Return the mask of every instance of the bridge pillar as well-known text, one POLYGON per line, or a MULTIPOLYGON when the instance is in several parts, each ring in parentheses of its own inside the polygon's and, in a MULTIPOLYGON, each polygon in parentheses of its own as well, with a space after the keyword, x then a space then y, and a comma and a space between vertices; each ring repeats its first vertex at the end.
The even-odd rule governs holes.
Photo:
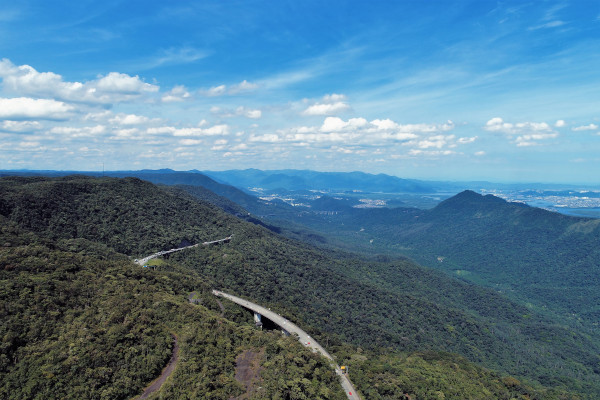
POLYGON ((254 312, 254 317, 255 325, 260 327, 262 330, 262 317, 260 313, 254 312))

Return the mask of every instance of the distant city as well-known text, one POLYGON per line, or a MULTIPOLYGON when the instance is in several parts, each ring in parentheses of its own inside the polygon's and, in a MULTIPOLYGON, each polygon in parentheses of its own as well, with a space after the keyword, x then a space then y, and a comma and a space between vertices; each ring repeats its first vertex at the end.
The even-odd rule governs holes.
MULTIPOLYGON (((355 199, 354 208, 412 207, 423 208, 431 208, 456 193, 409 194, 405 193, 372 193, 359 191, 345 192, 320 190, 304 191, 274 191, 256 187, 248 189, 261 199, 267 201, 279 200, 295 207, 311 207, 311 202, 322 196, 326 195, 338 200, 355 199)), ((518 202, 550 211, 567 215, 594 218, 600 218, 600 191, 592 190, 560 190, 562 191, 527 189, 523 190, 507 189, 493 189, 488 188, 475 190, 484 195, 490 194, 511 202, 518 202)))

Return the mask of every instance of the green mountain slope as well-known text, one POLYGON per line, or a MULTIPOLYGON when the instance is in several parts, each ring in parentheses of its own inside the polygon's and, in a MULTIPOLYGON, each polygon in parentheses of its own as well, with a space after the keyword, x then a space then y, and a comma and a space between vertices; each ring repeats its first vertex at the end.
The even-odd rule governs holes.
POLYGON ((235 380, 235 359, 246 350, 262 349, 262 395, 271 398, 284 398, 295 392, 307 390, 304 382, 296 380, 299 375, 309 379, 312 398, 331 399, 345 399, 335 375, 322 359, 305 349, 295 340, 254 330, 219 317, 215 303, 204 280, 186 273, 143 269, 133 264, 125 257, 84 239, 70 239, 51 241, 23 231, 0 216, 0 305, 0 334, 2 338, 0 356, 0 399, 129 399, 139 394, 159 373, 171 356, 174 334, 179 338, 180 360, 173 375, 163 389, 163 398, 214 399, 227 399, 244 393, 243 386, 235 380), (186 294, 193 288, 198 291, 201 305, 189 305, 186 294), (286 360, 303 360, 296 365, 286 360), (278 384, 281 379, 287 383, 285 387, 278 384))
MULTIPOLYGON (((67 177, 58 179, 24 178, 0 179, 0 214, 11 223, 35 232, 51 243, 68 243, 76 253, 78 243, 92 243, 110 257, 110 248, 134 256, 172 247, 183 241, 193 242, 234 235, 232 242, 226 245, 209 247, 203 246, 173 254, 164 268, 180 275, 169 278, 180 286, 161 289, 169 299, 184 302, 183 293, 202 282, 184 283, 192 276, 202 277, 222 288, 269 306, 306 327, 325 344, 330 341, 334 352, 344 341, 373 350, 385 348, 406 352, 429 350, 455 352, 486 366, 519 376, 532 383, 540 382, 560 389, 597 394, 598 344, 584 336, 552 324, 494 293, 452 280, 403 260, 391 263, 371 262, 323 252, 297 242, 284 239, 259 226, 245 222, 187 196, 178 195, 137 179, 67 177), (393 270, 396 277, 404 275, 411 284, 402 285, 392 280, 388 286, 379 285, 376 278, 357 280, 369 272, 382 276, 393 270)), ((135 278, 126 281, 141 281, 149 272, 123 260, 135 278)), ((189 311, 167 305, 164 312, 177 319, 189 311)), ((144 290, 118 287, 110 292, 123 296, 144 290)), ((108 274, 100 264, 101 273, 122 279, 114 269, 108 274)), ((365 374, 377 364, 362 365, 365 374)), ((124 300, 118 297, 111 300, 118 304, 124 300)))
POLYGON ((302 218, 305 224, 318 231, 324 232, 364 250, 409 255, 418 261, 476 283, 487 285, 531 304, 542 310, 548 310, 576 324, 580 322, 593 330, 600 312, 600 265, 600 220, 571 217, 516 203, 509 203, 492 195, 482 196, 470 191, 466 191, 441 203, 433 209, 426 211, 411 209, 354 210, 325 218, 315 216, 302 218))

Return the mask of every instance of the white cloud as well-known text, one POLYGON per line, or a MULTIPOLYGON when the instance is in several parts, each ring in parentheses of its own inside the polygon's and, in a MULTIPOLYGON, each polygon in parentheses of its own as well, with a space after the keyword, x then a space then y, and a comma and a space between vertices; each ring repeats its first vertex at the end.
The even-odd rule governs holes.
POLYGON ((248 149, 248 146, 244 143, 242 143, 232 147, 231 148, 230 150, 235 151, 244 150, 248 149))
POLYGON ((42 125, 37 121, 15 121, 7 120, 0 123, 0 131, 18 133, 38 131, 38 130, 42 129, 42 125))
POLYGON ((161 99, 163 103, 181 102, 191 98, 191 95, 183 85, 176 85, 171 90, 164 94, 161 99))
POLYGON ((522 132, 548 132, 553 130, 547 123, 543 122, 520 122, 515 124, 506 122, 501 118, 497 117, 491 119, 485 124, 484 129, 491 132, 499 132, 504 133, 508 135, 514 135, 518 134, 522 132))
POLYGON ((133 114, 119 114, 109 120, 110 123, 121 125, 137 125, 146 123, 151 120, 147 117, 133 114))
POLYGON ((484 151, 478 151, 474 153, 474 155, 479 157, 482 156, 486 155, 486 152, 484 151))
POLYGON ((182 139, 178 142, 182 145, 187 146, 198 145, 202 143, 203 143, 203 141, 198 139, 182 139))
POLYGON ((111 72, 107 75, 99 78, 95 84, 97 90, 104 91, 110 93, 137 95, 146 92, 156 92, 160 89, 158 86, 143 82, 137 75, 133 77, 126 74, 115 72, 111 72))
POLYGON ((210 112, 214 114, 218 115, 222 118, 233 118, 231 117, 241 116, 252 119, 258 119, 262 117, 262 111, 258 109, 252 109, 241 106, 234 110, 228 109, 224 109, 217 106, 210 107, 210 112))
POLYGON ((282 142, 283 140, 279 135, 275 134, 264 134, 262 135, 254 135, 250 136, 249 140, 252 142, 271 143, 275 143, 282 142))
MULTIPOLYGON (((370 122, 363 118, 353 118, 346 120, 336 117, 327 117, 321 126, 303 126, 280 130, 275 133, 269 133, 258 135, 251 135, 249 139, 251 142, 274 143, 288 143, 294 146, 302 146, 306 147, 313 145, 321 146, 326 144, 339 145, 343 144, 346 149, 350 146, 362 147, 385 146, 401 143, 410 146, 425 148, 442 148, 446 146, 454 147, 459 143, 453 135, 432 135, 418 140, 423 133, 442 133, 454 128, 452 121, 438 125, 429 124, 401 125, 389 120, 374 120, 370 122)), ((351 149, 356 153, 365 149, 351 149)))
POLYGON ((199 93, 204 96, 213 97, 227 95, 234 95, 245 92, 249 91, 254 90, 260 86, 254 83, 249 82, 245 80, 237 84, 228 87, 224 84, 212 87, 207 90, 200 90, 199 93))
POLYGON ((335 94, 326 95, 319 101, 305 109, 301 114, 310 116, 315 115, 332 115, 350 109, 350 106, 345 102, 346 96, 341 94, 337 94, 333 93, 335 94))
POLYGON ((455 154, 455 152, 450 150, 437 150, 429 151, 414 149, 409 150, 409 155, 414 156, 422 156, 420 155, 429 156, 439 156, 450 155, 455 154))
POLYGON ((230 134, 229 126, 225 124, 215 125, 211 127, 207 128, 196 127, 182 128, 178 128, 170 126, 154 127, 149 128, 145 131, 149 134, 169 134, 176 137, 191 137, 214 136, 224 136, 230 134))
POLYGON ((262 114, 262 111, 258 109, 249 109, 241 106, 236 109, 236 114, 239 115, 252 119, 257 119, 261 118, 262 114))
POLYGON ((331 132, 353 130, 367 126, 368 122, 365 118, 352 118, 347 121, 343 121, 341 118, 335 117, 327 117, 323 123, 320 129, 323 132, 331 132))
POLYGON ((106 133, 107 129, 104 125, 97 125, 92 127, 80 127, 60 126, 54 127, 49 131, 51 134, 55 134, 72 138, 88 138, 97 136, 106 133))
POLYGON ((231 86, 229 90, 229 94, 237 94, 237 93, 249 91, 257 89, 259 85, 255 83, 248 82, 247 80, 243 80, 243 81, 236 85, 231 86))
POLYGON ((226 93, 226 87, 225 85, 221 85, 219 86, 213 87, 205 91, 201 92, 203 94, 210 97, 220 96, 226 93))
POLYGON ((76 102, 109 104, 115 102, 127 101, 149 93, 158 92, 159 86, 143 82, 139 77, 111 71, 107 76, 100 76, 96 79, 84 83, 78 82, 68 82, 63 80, 62 76, 51 72, 39 72, 29 65, 16 66, 9 59, 1 59, 0 64, 0 77, 3 81, 3 85, 5 89, 15 94, 20 95, 43 97, 76 102))
POLYGON ((36 99, 21 97, 17 98, 0 98, 0 119, 14 120, 33 119, 60 120, 66 119, 70 115, 74 108, 70 105, 64 103, 64 102, 46 99, 36 99))
POLYGON ((458 139, 458 143, 461 144, 465 144, 472 143, 477 140, 478 137, 476 136, 474 137, 462 137, 458 139))
POLYGON ((342 94, 337 94, 333 93, 331 94, 325 95, 323 98, 323 102, 333 103, 335 102, 344 101, 346 100, 346 96, 342 94))
POLYGON ((533 146, 539 144, 537 141, 558 137, 558 132, 554 131, 550 125, 544 122, 532 122, 510 123, 504 122, 502 118, 496 117, 489 120, 484 127, 485 130, 492 132, 497 132, 505 134, 511 138, 517 136, 513 143, 520 147, 533 146))
POLYGON ((591 124, 572 128, 573 131, 583 131, 596 130, 598 129, 598 125, 591 123, 591 124))
POLYGON ((350 109, 350 107, 347 103, 341 102, 332 103, 328 104, 318 103, 311 106, 304 110, 302 114, 307 115, 329 115, 338 113, 350 109))
POLYGON ((83 118, 84 121, 105 121, 112 115, 113 115, 111 111, 107 110, 106 111, 91 113, 86 114, 83 118))
POLYGON ((566 122, 563 120, 557 120, 554 126, 558 128, 564 127, 566 126, 566 122))
POLYGON ((514 135, 519 134, 523 132, 547 132, 552 131, 550 125, 544 122, 539 123, 537 122, 528 122, 516 123, 516 124, 504 122, 502 118, 496 117, 489 120, 484 127, 484 129, 493 132, 499 132, 504 133, 508 135, 514 135))

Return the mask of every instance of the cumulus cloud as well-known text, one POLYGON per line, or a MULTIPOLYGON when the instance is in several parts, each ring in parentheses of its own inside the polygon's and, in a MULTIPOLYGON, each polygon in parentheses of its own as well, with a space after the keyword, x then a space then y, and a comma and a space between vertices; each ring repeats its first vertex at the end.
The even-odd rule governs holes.
POLYGON ((50 120, 60 120, 67 119, 74 109, 73 106, 66 104, 61 101, 46 99, 35 99, 22 97, 16 98, 0 98, 0 119, 13 120, 41 119, 50 120))
POLYGON ((368 121, 363 118, 352 118, 347 121, 343 121, 341 118, 335 117, 327 117, 324 121, 320 129, 323 133, 324 132, 347 131, 359 129, 364 127, 368 125, 368 121))
POLYGON ((235 115, 242 116, 252 119, 257 119, 261 118, 262 114, 262 111, 258 109, 251 109, 241 106, 236 109, 235 114, 235 115))
POLYGON ((191 98, 191 95, 183 85, 177 85, 163 95, 161 99, 164 103, 182 102, 191 98))
POLYGON ((203 143, 203 141, 198 139, 183 139, 179 140, 179 143, 184 146, 189 146, 198 145, 202 143, 203 143))
POLYGON ((248 147, 245 143, 241 143, 241 144, 236 145, 230 148, 232 149, 229 150, 236 151, 244 150, 248 149, 248 147))
POLYGON ((550 125, 544 122, 539 123, 537 122, 531 122, 511 123, 505 122, 502 118, 496 117, 489 120, 484 127, 484 129, 493 132, 498 132, 503 133, 509 135, 514 135, 519 134, 523 132, 548 132, 552 131, 550 125))
POLYGON ((61 75, 50 72, 39 72, 34 68, 28 65, 15 66, 9 59, 1 59, 0 64, 0 77, 6 90, 18 95, 32 96, 76 102, 106 104, 131 100, 148 93, 158 92, 159 87, 142 81, 139 77, 116 72, 111 72, 104 76, 100 76, 96 79, 85 82, 72 82, 64 81, 61 75))
POLYGON ((420 156, 424 155, 429 156, 443 156, 455 154, 455 152, 450 150, 432 150, 428 151, 417 149, 412 149, 409 151, 409 155, 416 156, 420 156))
POLYGON ((97 90, 104 91, 109 93, 130 94, 134 95, 146 92, 155 92, 159 90, 158 86, 143 82, 137 75, 133 77, 126 74, 115 72, 110 72, 108 75, 101 77, 96 81, 94 83, 97 90))
POLYGON ((97 126, 74 127, 67 127, 63 126, 53 127, 49 132, 53 134, 73 138, 89 138, 98 136, 103 134, 107 132, 107 128, 102 125, 95 125, 97 126))
POLYGON ((253 109, 242 106, 238 107, 234 110, 228 109, 224 109, 216 106, 212 106, 210 110, 211 113, 216 114, 223 118, 229 118, 238 116, 242 116, 251 119, 258 119, 262 117, 262 111, 258 109, 253 109))
POLYGON ((17 133, 33 132, 42 129, 42 124, 37 121, 15 121, 7 120, 0 123, 0 131, 6 132, 17 133))
POLYGON ((206 128, 196 127, 178 128, 171 126, 151 127, 146 130, 147 133, 156 135, 167 134, 177 137, 191 137, 214 136, 224 136, 230 134, 229 126, 225 124, 221 124, 206 128))
POLYGON ((591 124, 572 128, 573 131, 585 131, 596 130, 598 129, 598 125, 591 123, 591 124))
POLYGON ((477 140, 478 137, 476 136, 474 137, 462 137, 458 139, 458 143, 463 144, 472 143, 477 140))
POLYGON ((310 106, 302 112, 305 115, 329 115, 338 113, 347 110, 351 107, 347 103, 341 102, 338 102, 329 104, 318 103, 310 106))
POLYGON ((457 141, 454 135, 440 134, 454 128, 451 120, 444 124, 416 124, 402 125, 390 120, 374 120, 370 122, 363 118, 352 118, 345 120, 338 117, 327 117, 320 126, 302 126, 278 131, 274 133, 266 133, 258 135, 251 135, 248 141, 266 143, 288 143, 295 146, 324 145, 334 145, 345 148, 349 146, 366 147, 394 144, 398 143, 423 148, 442 148, 448 146, 456 146, 457 141))
POLYGON ((344 95, 336 94, 332 94, 330 95, 326 95, 318 102, 312 105, 311 105, 302 112, 303 115, 311 116, 316 115, 333 115, 350 109, 350 107, 345 101, 346 97, 344 95))
POLYGON ((148 117, 132 114, 119 114, 109 120, 109 122, 113 124, 124 125, 137 125, 146 123, 150 121, 148 117))
POLYGON ((554 131, 550 125, 544 122, 529 122, 511 123, 505 122, 502 118, 496 117, 489 120, 484 127, 485 130, 492 132, 496 132, 505 134, 511 138, 517 136, 513 143, 520 147, 533 146, 540 143, 537 141, 558 137, 558 132, 554 131))
POLYGON ((558 128, 564 127, 566 126, 566 122, 563 120, 557 120, 554 126, 558 128))

